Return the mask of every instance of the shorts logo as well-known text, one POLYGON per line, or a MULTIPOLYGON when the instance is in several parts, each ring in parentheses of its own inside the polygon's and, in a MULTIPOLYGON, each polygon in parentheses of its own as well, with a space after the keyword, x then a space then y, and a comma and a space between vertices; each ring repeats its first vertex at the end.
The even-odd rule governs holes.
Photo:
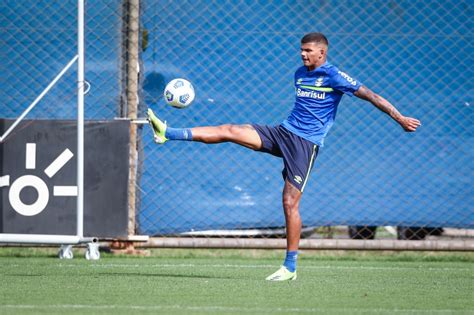
POLYGON ((295 182, 298 182, 296 183, 301 184, 303 180, 301 176, 297 175, 294 177, 295 182))

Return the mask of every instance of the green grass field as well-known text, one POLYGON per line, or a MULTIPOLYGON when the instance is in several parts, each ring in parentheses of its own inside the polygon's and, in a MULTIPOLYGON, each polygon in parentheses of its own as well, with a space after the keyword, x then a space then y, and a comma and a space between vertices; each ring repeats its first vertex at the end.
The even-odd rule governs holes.
POLYGON ((0 248, 0 314, 128 314, 132 313, 167 314, 474 314, 474 253, 447 254, 417 253, 303 252, 299 261, 298 280, 284 283, 272 283, 262 280, 276 269, 281 262, 283 251, 191 250, 153 250, 151 257, 133 257, 105 255, 98 261, 86 261, 76 248, 74 260, 60 260, 54 257, 55 250, 16 248, 0 248))

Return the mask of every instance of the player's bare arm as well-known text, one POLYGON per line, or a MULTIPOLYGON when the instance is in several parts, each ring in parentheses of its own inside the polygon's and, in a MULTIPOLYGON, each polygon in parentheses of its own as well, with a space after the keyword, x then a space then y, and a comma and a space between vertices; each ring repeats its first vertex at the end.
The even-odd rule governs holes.
POLYGON ((403 116, 391 103, 381 96, 375 93, 365 86, 361 86, 354 94, 354 95, 371 103, 380 110, 386 113, 393 119, 400 124, 403 129, 408 132, 414 132, 422 123, 417 119, 410 117, 403 116))

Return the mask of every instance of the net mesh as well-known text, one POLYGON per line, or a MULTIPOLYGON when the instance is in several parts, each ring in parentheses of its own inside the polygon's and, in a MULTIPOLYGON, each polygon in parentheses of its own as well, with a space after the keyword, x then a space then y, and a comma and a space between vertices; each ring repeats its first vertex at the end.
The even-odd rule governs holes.
MULTIPOLYGON (((86 2, 86 78, 91 87, 85 99, 86 119, 110 119, 135 115, 131 108, 133 84, 138 84, 138 118, 145 116, 146 107, 150 107, 172 127, 252 123, 277 125, 287 117, 294 103, 293 73, 301 65, 299 41, 306 32, 322 31, 330 40, 329 61, 393 103, 404 114, 419 118, 423 125, 415 134, 405 134, 396 123, 368 103, 354 97, 343 96, 336 120, 317 159, 300 206, 306 236, 328 238, 337 237, 372 238, 377 227, 377 237, 412 239, 445 233, 452 228, 469 229, 474 228, 473 157, 473 7, 470 1, 365 1, 353 2, 329 0, 311 1, 168 1, 162 0, 128 1, 109 0, 86 2), (188 109, 178 110, 166 105, 162 97, 164 85, 178 76, 190 80, 196 89, 196 100, 188 109), (131 36, 135 32, 141 42, 138 57, 129 52, 131 36), (130 19, 132 10, 139 10, 139 29, 130 19), (130 82, 130 71, 139 70, 138 82, 130 82)), ((284 219, 281 202, 283 164, 280 159, 231 144, 207 145, 197 143, 169 142, 161 147, 153 143, 150 129, 146 126, 138 129, 136 181, 131 187, 136 210, 136 233, 159 236, 182 235, 228 235, 229 231, 238 231, 237 235, 284 236, 284 219)), ((17 118, 77 53, 77 4, 75 0, 33 2, 5 0, 0 2, 0 93, 2 118, 17 118)), ((74 65, 26 118, 76 119, 76 71, 74 65)))
MULTIPOLYGON (((1 113, 3 118, 17 118, 77 54, 77 0, 57 1, 15 1, 7 0, 0 3, 1 21, 0 49, 1 61, 2 85, 0 96, 3 102, 1 113)), ((87 119, 110 119, 117 116, 121 91, 120 78, 121 46, 122 36, 121 31, 122 15, 120 1, 93 2, 95 3, 86 6, 85 32, 86 70, 85 76, 90 85, 90 89, 85 100, 85 114, 87 119)), ((39 119, 75 119, 77 112, 77 66, 75 63, 44 97, 26 118, 39 119)))
MULTIPOLYGON (((340 104, 337 119, 317 160, 300 207, 304 226, 316 232, 320 226, 351 226, 342 234, 360 237, 380 226, 393 226, 379 233, 388 234, 402 238, 423 228, 426 233, 436 234, 442 227, 473 228, 472 160, 472 139, 473 131, 471 66, 472 60, 472 6, 466 1, 445 2, 395 1, 354 2, 326 1, 304 2, 191 1, 145 1, 142 13, 143 28, 147 41, 143 51, 144 105, 152 107, 170 126, 185 127, 208 125, 254 123, 276 125, 286 118, 294 102, 293 73, 301 64, 299 57, 299 39, 309 31, 322 31, 330 40, 329 61, 391 101, 403 113, 420 119, 424 125, 416 134, 407 134, 395 123, 364 101, 346 96, 340 104), (179 111, 164 104, 161 95, 165 83, 176 77, 188 78, 195 86, 198 98, 190 108, 179 111)), ((281 199, 281 160, 228 144, 208 146, 202 144, 174 142, 161 146, 154 145, 149 130, 145 130, 141 209, 138 217, 140 233, 156 235, 241 230, 244 236, 249 229, 276 230, 284 227, 281 199)))

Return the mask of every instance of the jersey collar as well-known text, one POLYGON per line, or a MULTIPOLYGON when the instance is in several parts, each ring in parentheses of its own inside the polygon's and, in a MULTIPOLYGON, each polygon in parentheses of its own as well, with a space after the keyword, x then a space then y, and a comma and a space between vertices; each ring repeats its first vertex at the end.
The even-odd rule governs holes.
POLYGON ((313 70, 308 70, 308 69, 306 66, 306 71, 310 73, 316 72, 316 71, 320 70, 326 66, 329 65, 328 61, 326 60, 323 64, 313 70))

